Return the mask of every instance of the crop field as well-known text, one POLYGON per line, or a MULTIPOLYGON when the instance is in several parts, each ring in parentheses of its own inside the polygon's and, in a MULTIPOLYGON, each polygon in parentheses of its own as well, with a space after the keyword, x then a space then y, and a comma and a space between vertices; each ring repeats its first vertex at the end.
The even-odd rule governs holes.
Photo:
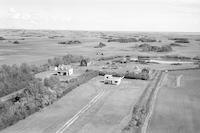
POLYGON ((200 70, 190 70, 186 71, 182 71, 170 72, 167 79, 163 84, 159 91, 160 91, 158 95, 157 100, 155 104, 155 108, 151 119, 147 130, 147 133, 196 133, 200 131, 200 109, 199 105, 200 101, 200 70))

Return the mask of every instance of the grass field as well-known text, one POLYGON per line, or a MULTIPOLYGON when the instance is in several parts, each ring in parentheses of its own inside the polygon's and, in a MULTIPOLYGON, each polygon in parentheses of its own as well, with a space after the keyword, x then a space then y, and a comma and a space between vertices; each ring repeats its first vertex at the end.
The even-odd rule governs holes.
POLYGON ((200 92, 199 88, 200 84, 200 70, 191 70, 187 71, 184 71, 170 72, 167 80, 163 85, 158 95, 157 100, 155 104, 155 108, 148 128, 147 133, 196 133, 200 131, 200 109, 199 105, 200 101, 200 92))

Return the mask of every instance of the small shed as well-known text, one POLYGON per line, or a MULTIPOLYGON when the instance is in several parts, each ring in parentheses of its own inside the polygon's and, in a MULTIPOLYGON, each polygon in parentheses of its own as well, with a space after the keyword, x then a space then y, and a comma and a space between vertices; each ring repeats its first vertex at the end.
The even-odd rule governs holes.
POLYGON ((107 84, 118 85, 122 82, 120 81, 125 77, 114 77, 111 75, 105 75, 104 78, 104 83, 107 84))

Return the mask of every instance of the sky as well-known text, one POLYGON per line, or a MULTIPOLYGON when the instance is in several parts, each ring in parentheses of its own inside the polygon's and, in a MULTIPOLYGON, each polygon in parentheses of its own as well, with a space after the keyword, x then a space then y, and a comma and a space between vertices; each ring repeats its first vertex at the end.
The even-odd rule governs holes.
POLYGON ((0 28, 19 29, 46 29, 69 30, 90 30, 113 31, 140 31, 171 32, 200 32, 200 0, 0 0, 0 28))

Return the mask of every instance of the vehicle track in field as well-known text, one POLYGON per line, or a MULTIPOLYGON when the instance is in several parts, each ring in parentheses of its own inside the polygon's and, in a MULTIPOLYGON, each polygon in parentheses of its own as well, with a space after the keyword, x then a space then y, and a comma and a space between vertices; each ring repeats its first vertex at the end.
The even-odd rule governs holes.
POLYGON ((104 95, 105 91, 106 90, 102 89, 101 90, 92 100, 79 111, 70 119, 64 123, 64 125, 57 130, 56 133, 63 133, 66 129, 67 131, 68 126, 69 127, 81 116, 88 110, 98 101, 100 100, 103 95, 104 95))

